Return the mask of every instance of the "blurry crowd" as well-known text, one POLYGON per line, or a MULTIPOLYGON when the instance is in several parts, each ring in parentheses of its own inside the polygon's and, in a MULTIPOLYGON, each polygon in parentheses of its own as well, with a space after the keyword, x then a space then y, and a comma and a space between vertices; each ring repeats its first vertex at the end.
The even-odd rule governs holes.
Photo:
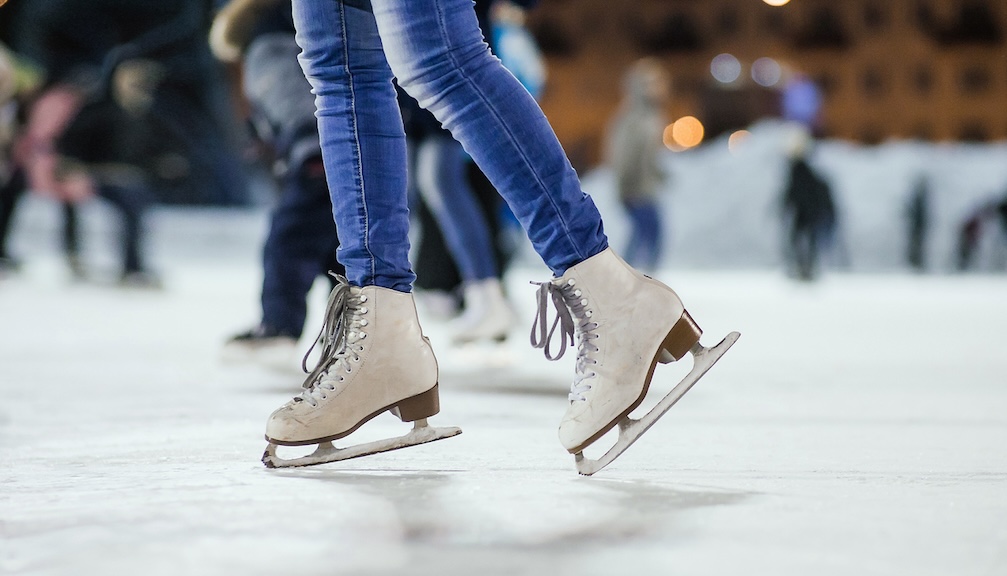
MULTIPOLYGON (((121 282, 132 285, 156 285, 160 282, 144 262, 143 218, 152 202, 238 205, 248 202, 246 171, 241 158, 240 130, 222 73, 205 40, 215 7, 210 0, 167 0, 163 2, 136 2, 128 0, 48 0, 44 2, 13 1, 0 8, 0 31, 4 116, 2 214, 0 237, 5 239, 19 200, 27 190, 53 198, 62 205, 64 250, 69 267, 78 277, 87 273, 81 260, 77 206, 95 196, 104 199, 122 215, 121 282)), ((17 260, 0 244, 5 267, 17 267, 17 260)))

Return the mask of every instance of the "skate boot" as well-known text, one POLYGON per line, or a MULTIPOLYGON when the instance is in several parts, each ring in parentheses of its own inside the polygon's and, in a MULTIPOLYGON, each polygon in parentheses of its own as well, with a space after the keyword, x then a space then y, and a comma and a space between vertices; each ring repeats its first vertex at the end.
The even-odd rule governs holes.
POLYGON ((489 341, 504 342, 513 324, 513 314, 504 294, 499 279, 489 278, 483 280, 466 283, 464 290, 465 310, 462 315, 453 322, 454 335, 452 339, 455 344, 462 344, 479 341, 489 341))
POLYGON ((296 346, 299 339, 297 335, 278 329, 266 324, 261 324, 256 327, 232 337, 225 343, 220 358, 225 362, 235 364, 253 363, 278 370, 295 370, 299 364, 296 358, 296 346))
POLYGON ((563 276, 541 284, 538 294, 538 312, 531 334, 532 345, 543 349, 549 360, 560 359, 568 345, 577 341, 578 349, 574 381, 569 396, 569 405, 560 425, 559 435, 562 446, 576 456, 579 472, 590 475, 609 463, 630 445, 682 396, 736 340, 739 334, 732 333, 716 347, 707 350, 699 344, 701 332, 675 292, 665 285, 634 270, 610 249, 606 250, 568 269, 563 276), (638 421, 628 416, 645 398, 657 364, 680 360, 690 352, 697 358, 693 370, 655 409, 638 421), (618 424, 620 428, 620 440, 604 457, 596 461, 583 458, 583 450, 618 424), (547 333, 547 307, 550 297, 558 315, 547 333), (560 348, 555 354, 550 345, 558 326, 561 337, 560 348))
POLYGON ((304 391, 272 414, 268 419, 265 436, 269 444, 262 460, 268 467, 304 466, 352 458, 446 438, 461 433, 459 428, 431 428, 425 420, 439 412, 437 364, 428 340, 422 334, 411 294, 373 286, 361 288, 349 285, 342 277, 339 282, 330 295, 323 327, 318 340, 322 346, 320 359, 303 384, 304 391), (331 442, 349 435, 365 423, 388 409, 404 422, 415 422, 413 430, 404 436, 345 448, 335 448, 331 442), (276 456, 276 445, 298 446, 318 443, 318 448, 310 456, 285 461, 276 456))

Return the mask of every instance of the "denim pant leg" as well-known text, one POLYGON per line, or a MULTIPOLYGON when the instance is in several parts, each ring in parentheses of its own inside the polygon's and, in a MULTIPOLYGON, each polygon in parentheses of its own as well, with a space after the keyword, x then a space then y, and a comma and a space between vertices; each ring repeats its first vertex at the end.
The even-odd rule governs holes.
POLYGON ((583 193, 576 174, 538 104, 490 52, 481 34, 471 0, 371 0, 387 59, 401 86, 436 116, 468 152, 505 199, 526 230, 538 253, 555 274, 562 274, 569 267, 604 250, 608 246, 600 215, 591 198, 583 193))
POLYGON ((463 281, 475 281, 495 277, 497 269, 489 228, 484 212, 467 180, 465 153, 459 143, 446 133, 425 137, 417 147, 416 176, 417 188, 435 217, 463 281))
POLYGON ((325 273, 337 244, 336 229, 331 217, 331 205, 325 179, 322 174, 310 173, 317 165, 309 163, 300 170, 292 171, 284 176, 282 194, 271 216, 270 229, 263 249, 262 324, 289 335, 299 338, 303 330, 307 312, 307 296, 316 278, 325 273))
POLYGON ((293 10, 302 67, 314 91, 321 145, 340 245, 338 259, 346 268, 348 281, 357 286, 374 285, 409 292, 414 277, 408 258, 409 250, 405 135, 389 68, 372 13, 335 0, 293 0, 293 10))
POLYGON ((626 251, 626 261, 634 266, 650 270, 655 270, 659 262, 661 250, 662 236, 659 208, 656 203, 648 202, 626 204, 632 223, 630 243, 626 251))

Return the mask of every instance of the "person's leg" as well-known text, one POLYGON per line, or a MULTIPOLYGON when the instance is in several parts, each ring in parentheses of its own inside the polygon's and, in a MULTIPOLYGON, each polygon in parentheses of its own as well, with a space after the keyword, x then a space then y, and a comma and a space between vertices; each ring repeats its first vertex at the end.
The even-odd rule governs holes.
POLYGON ((141 185, 127 186, 105 183, 98 186, 99 196, 108 201, 119 210, 122 218, 122 225, 120 233, 122 268, 123 276, 145 270, 142 253, 143 217, 149 205, 149 196, 141 185))
MULTIPOLYGON (((330 261, 329 253, 336 241, 336 229, 331 216, 331 203, 320 160, 313 160, 283 177, 281 196, 271 218, 270 229, 263 249, 262 324, 273 332, 297 339, 301 337, 307 313, 307 295, 318 275, 327 272, 323 269, 330 261)), ((342 274, 341 268, 332 271, 342 274)))
POLYGON ((63 224, 62 231, 62 245, 67 262, 73 277, 78 279, 83 278, 85 272, 80 255, 79 218, 78 212, 76 204, 70 201, 62 201, 63 224))
POLYGON ((527 91, 500 63, 485 44, 470 0, 371 0, 388 61, 400 85, 423 106, 431 111, 464 147, 503 196, 525 228, 539 255, 558 276, 568 268, 603 251, 608 246, 600 216, 591 198, 582 192, 579 180, 539 106, 527 91))
POLYGON ((511 206, 543 260, 559 276, 540 288, 539 316, 532 343, 544 347, 548 338, 545 315, 549 300, 556 304, 563 339, 578 337, 578 355, 570 406, 560 425, 560 441, 570 453, 578 453, 610 430, 644 400, 656 363, 673 361, 703 349, 696 346, 701 333, 674 292, 665 285, 639 273, 608 249, 601 218, 591 198, 582 192, 578 178, 540 108, 518 81, 491 55, 480 34, 471 0, 371 0, 388 60, 401 86, 437 117, 479 165, 511 206))
POLYGON ((410 291, 414 276, 409 261, 406 155, 405 135, 389 69, 372 13, 335 0, 295 0, 293 7, 302 67, 314 90, 320 138, 340 246, 337 259, 345 266, 349 282, 356 286, 375 285, 404 292, 410 291))
MULTIPOLYGON (((404 421, 418 422, 413 434, 418 442, 434 440, 425 419, 439 412, 437 364, 429 341, 423 335, 410 288, 414 277, 408 261, 408 221, 405 136, 388 68, 372 13, 339 0, 293 0, 293 11, 303 69, 314 89, 322 151, 340 244, 339 259, 347 269, 348 283, 341 282, 331 291, 319 340, 322 349, 319 361, 304 383, 305 391, 272 414, 266 424, 267 452, 263 462, 268 466, 286 465, 275 454, 275 445, 299 445, 328 442, 348 435, 373 417, 389 409, 404 421)), ((409 440, 395 440, 383 451, 411 444, 409 440)))
POLYGON ((644 252, 643 265, 647 270, 655 271, 659 263, 662 250, 663 234, 659 208, 656 202, 649 202, 641 206, 641 217, 644 252))
POLYGON ((18 203, 25 193, 27 185, 24 171, 17 167, 6 182, 0 185, 0 268, 16 268, 18 263, 8 252, 7 241, 13 223, 13 219, 18 203))
POLYGON ((497 268, 486 218, 467 180, 464 151, 459 143, 447 134, 426 138, 418 147, 416 181, 419 192, 434 215, 446 241, 447 246, 458 267, 463 281, 470 282, 496 277, 497 268))
POLYGON ((513 316, 503 292, 485 214, 467 180, 466 157, 461 145, 448 134, 444 133, 426 139, 418 148, 416 178, 417 188, 436 217, 438 226, 443 233, 449 250, 460 271, 463 280, 464 312, 452 325, 454 343, 505 339, 512 325, 513 316))

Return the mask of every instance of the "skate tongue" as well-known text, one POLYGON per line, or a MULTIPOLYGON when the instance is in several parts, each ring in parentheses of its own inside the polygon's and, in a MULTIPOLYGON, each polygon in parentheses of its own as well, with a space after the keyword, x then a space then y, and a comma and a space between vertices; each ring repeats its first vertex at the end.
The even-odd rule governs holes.
POLYGON ((563 294, 563 288, 557 286, 551 282, 531 282, 540 286, 537 292, 537 311, 530 334, 530 342, 533 347, 544 349, 545 356, 548 360, 553 361, 560 359, 564 354, 567 347, 574 344, 574 321, 563 294), (554 357, 552 350, 552 342, 557 326, 560 330, 561 343, 558 352, 554 357), (548 322, 548 303, 551 298, 556 314, 551 327, 547 330, 546 326, 548 322))

